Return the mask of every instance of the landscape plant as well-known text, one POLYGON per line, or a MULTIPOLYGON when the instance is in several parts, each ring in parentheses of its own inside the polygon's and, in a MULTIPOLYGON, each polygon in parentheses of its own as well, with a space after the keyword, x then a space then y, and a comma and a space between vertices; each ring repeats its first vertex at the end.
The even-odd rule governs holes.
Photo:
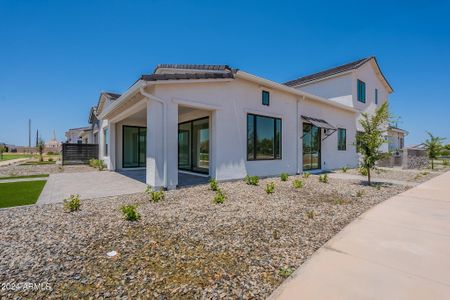
POLYGON ((293 184, 294 188, 299 189, 297 188, 302 188, 303 186, 303 182, 301 180, 297 179, 293 181, 293 184))
POLYGON ((361 155, 361 167, 367 171, 368 183, 370 186, 371 182, 371 175, 370 171, 375 167, 376 162, 386 157, 390 153, 384 153, 380 151, 381 146, 386 142, 384 136, 387 131, 389 121, 391 118, 389 111, 388 103, 384 102, 375 112, 374 114, 362 113, 360 121, 363 130, 356 135, 356 144, 358 153, 361 155))
POLYGON ((307 179, 310 175, 310 173, 308 172, 304 172, 303 174, 303 178, 307 179))
POLYGON ((278 274, 282 277, 286 278, 290 276, 294 271, 292 268, 288 267, 283 267, 279 270, 278 274))
POLYGON ((154 191, 150 186, 147 186, 146 191, 145 191, 149 197, 151 202, 155 202, 155 203, 165 199, 165 194, 163 189, 162 188, 158 191, 154 191))
POLYGON ((216 194, 214 198, 214 203, 217 204, 223 204, 225 200, 226 197, 222 190, 218 188, 216 191, 216 194))
POLYGON ((434 160, 438 158, 441 154, 441 153, 444 149, 443 143, 442 142, 446 139, 444 138, 438 137, 429 132, 426 133, 429 135, 429 139, 427 139, 424 143, 425 150, 427 151, 429 159, 431 160, 431 166, 433 170, 434 168, 434 160))
POLYGON ((323 183, 328 183, 328 175, 326 174, 321 175, 319 177, 319 181, 323 183))
POLYGON ((70 195, 68 198, 64 199, 64 208, 66 212, 72 212, 80 210, 81 205, 80 200, 80 196, 77 194, 73 194, 75 195, 70 195))
POLYGON ((281 173, 280 177, 281 181, 287 181, 289 176, 287 173, 281 173))
POLYGON ((308 210, 306 213, 306 215, 308 219, 314 219, 315 213, 313 210, 308 210))
POLYGON ((42 162, 43 160, 43 154, 45 147, 45 141, 41 138, 40 138, 37 143, 36 148, 39 154, 39 161, 42 162))
POLYGON ((139 220, 141 216, 140 215, 137 211, 137 206, 135 205, 125 205, 120 208, 120 209, 125 219, 129 221, 135 221, 139 220))
POLYGON ((6 152, 6 148, 3 144, 1 145, 0 146, 0 160, 4 159, 3 158, 3 153, 6 152))
POLYGON ((218 184, 216 179, 211 178, 209 181, 210 187, 211 190, 213 191, 217 191, 218 189, 218 184))
POLYGON ((267 184, 265 190, 267 194, 271 194, 274 193, 275 187, 275 186, 274 182, 271 182, 267 184))
POLYGON ((341 169, 343 173, 347 173, 348 169, 348 167, 347 166, 343 166, 341 169))
POLYGON ((247 185, 251 185, 258 186, 259 184, 259 177, 257 176, 251 176, 247 175, 244 179, 244 181, 245 181, 247 185))

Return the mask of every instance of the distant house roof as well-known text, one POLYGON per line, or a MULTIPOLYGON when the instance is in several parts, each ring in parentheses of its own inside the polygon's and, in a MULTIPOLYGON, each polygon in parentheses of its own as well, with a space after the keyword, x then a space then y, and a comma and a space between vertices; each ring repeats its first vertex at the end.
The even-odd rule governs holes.
POLYGON ((303 85, 316 80, 324 79, 331 76, 350 71, 358 68, 370 61, 373 60, 383 80, 391 91, 393 90, 389 83, 382 73, 374 56, 370 56, 372 57, 367 57, 359 60, 332 68, 316 73, 304 76, 284 83, 286 85, 292 87, 303 85))
POLYGON ((406 135, 410 134, 409 133, 409 132, 405 130, 395 126, 390 125, 388 129, 394 131, 400 132, 406 135))

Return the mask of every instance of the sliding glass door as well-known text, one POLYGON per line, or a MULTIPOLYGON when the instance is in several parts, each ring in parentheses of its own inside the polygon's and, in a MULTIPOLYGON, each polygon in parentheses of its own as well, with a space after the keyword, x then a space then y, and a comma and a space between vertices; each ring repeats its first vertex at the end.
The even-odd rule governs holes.
POLYGON ((182 123, 179 124, 178 129, 178 165, 179 169, 184 170, 203 173, 209 173, 209 117, 182 123))
POLYGON ((123 153, 122 166, 124 168, 131 168, 146 167, 146 127, 127 126, 123 126, 123 148, 122 155, 123 153))
POLYGON ((303 170, 312 170, 321 168, 321 132, 320 128, 311 124, 307 123, 303 123, 303 170))

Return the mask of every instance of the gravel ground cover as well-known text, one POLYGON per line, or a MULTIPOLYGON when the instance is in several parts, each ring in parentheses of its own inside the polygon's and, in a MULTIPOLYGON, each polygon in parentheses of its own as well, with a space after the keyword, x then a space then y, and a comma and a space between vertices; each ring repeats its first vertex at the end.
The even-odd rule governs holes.
MULTIPOLYGON (((379 179, 390 179, 404 181, 417 182, 419 183, 424 182, 443 173, 446 170, 439 171, 435 171, 431 172, 430 170, 410 170, 394 169, 380 168, 371 172, 372 178, 379 179)), ((348 169, 346 173, 354 175, 361 175, 358 169, 348 169)), ((340 173, 343 173, 341 169, 336 171, 340 173)))
POLYGON ((66 214, 61 204, 53 204, 0 210, 0 283, 16 283, 26 282, 48 284, 52 290, 0 291, 0 297, 64 298, 177 299, 259 299, 267 297, 285 278, 346 225, 372 206, 406 189, 402 186, 388 185, 369 187, 349 180, 329 179, 329 183, 321 183, 315 174, 306 179, 296 176, 285 182, 272 178, 260 180, 259 186, 250 186, 241 181, 218 183, 226 196, 224 204, 213 204, 214 192, 204 185, 166 192, 166 200, 152 204, 145 193, 81 201, 81 211, 66 214), (125 221, 119 209, 123 204, 137 204, 141 219, 135 222, 125 221), (265 189, 268 182, 275 182, 274 194, 266 194, 265 189), (298 189, 293 188, 293 179, 301 179, 304 185, 298 189), (119 253, 110 259, 106 253, 113 250, 119 253))
POLYGON ((75 172, 82 172, 97 171, 97 170, 86 165, 77 165, 63 166, 55 164, 45 165, 24 165, 14 164, 16 165, 0 166, 0 177, 13 176, 21 176, 43 174, 49 174, 75 172))

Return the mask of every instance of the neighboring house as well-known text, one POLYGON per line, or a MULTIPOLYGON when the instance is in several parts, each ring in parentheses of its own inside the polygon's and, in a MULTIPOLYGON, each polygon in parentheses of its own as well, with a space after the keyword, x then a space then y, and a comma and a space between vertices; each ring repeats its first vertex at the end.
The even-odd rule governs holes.
MULTIPOLYGON (((305 76, 299 78, 285 83, 285 85, 313 94, 329 99, 331 101, 342 104, 355 109, 359 112, 374 113, 377 108, 383 103, 388 101, 388 96, 394 91, 382 72, 375 57, 369 57, 313 74, 305 76)), ((406 133, 403 129, 397 128, 398 129, 388 131, 386 138, 389 140, 397 138, 397 133, 401 132, 406 133)), ((357 131, 363 131, 358 118, 356 122, 357 131)), ((381 149, 388 152, 388 143, 381 149)))
POLYGON ((219 180, 240 179, 247 175, 267 176, 278 175, 283 172, 294 174, 305 171, 334 169, 344 166, 355 167, 359 163, 355 147, 356 124, 359 110, 346 102, 330 101, 327 97, 319 96, 281 84, 223 65, 158 65, 152 74, 142 76, 124 93, 114 100, 106 100, 97 106, 95 115, 99 122, 99 155, 105 162, 110 170, 146 169, 146 183, 152 186, 174 188, 178 185, 178 172, 201 174, 219 180))
POLYGON ((89 132, 90 128, 88 127, 81 127, 79 128, 74 128, 70 129, 66 132, 65 133, 66 139, 66 143, 79 143, 79 144, 83 143, 87 143, 87 133, 89 132))
POLYGON ((111 93, 107 92, 102 92, 100 95, 97 106, 92 107, 89 113, 88 121, 90 125, 89 139, 89 143, 95 144, 99 144, 99 137, 100 127, 101 121, 97 118, 97 114, 98 110, 102 110, 104 106, 108 106, 115 100, 120 97, 120 94, 111 93))
POLYGON ((404 140, 405 142, 405 136, 409 133, 405 130, 401 129, 396 126, 391 125, 388 129, 388 137, 387 135, 388 143, 388 150, 391 152, 398 153, 400 149, 401 150, 404 149, 405 145, 404 140))
POLYGON ((53 138, 45 143, 45 147, 46 151, 58 152, 61 151, 61 143, 56 139, 56 135, 54 130, 53 134, 53 138))

